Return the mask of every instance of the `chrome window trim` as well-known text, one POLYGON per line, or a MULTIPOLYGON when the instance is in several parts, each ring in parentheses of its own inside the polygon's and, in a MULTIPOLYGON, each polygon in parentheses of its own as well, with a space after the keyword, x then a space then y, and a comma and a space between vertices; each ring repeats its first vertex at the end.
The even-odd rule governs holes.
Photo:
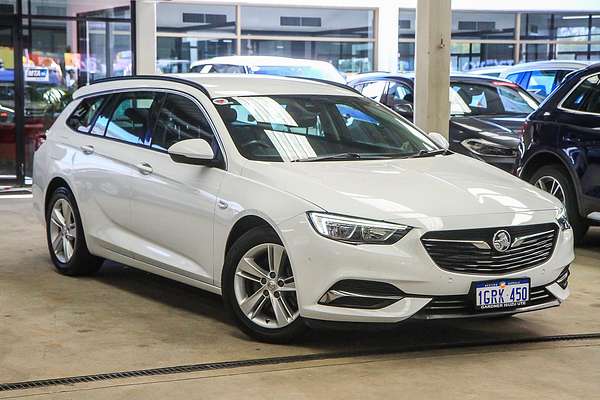
POLYGON ((582 115, 591 115, 600 117, 600 113, 596 113, 585 111, 574 110, 569 108, 564 107, 563 104, 570 95, 586 80, 591 77, 596 75, 600 77, 600 72, 595 72, 584 76, 577 82, 562 99, 557 106, 557 110, 558 109, 565 112, 582 115))
MULTIPOLYGON (((95 97, 106 95, 112 95, 124 93, 149 91, 154 92, 169 93, 182 96, 191 100, 200 110, 208 122, 212 131, 215 136, 224 160, 225 165, 224 170, 228 171, 228 159, 222 139, 213 121, 203 105, 193 96, 188 93, 175 89, 155 87, 145 87, 143 88, 134 88, 112 89, 103 90, 78 98, 79 102, 76 107, 85 99, 95 97)), ((160 150, 144 144, 131 143, 126 141, 114 138, 106 137, 106 132, 103 136, 91 134, 91 129, 89 133, 77 131, 67 125, 68 129, 77 134, 85 135, 106 140, 110 140, 161 153, 168 154, 167 150, 160 150)), ((94 124, 95 124, 97 117, 96 115, 94 118, 94 124)), ((210 102, 210 98, 207 95, 207 98, 210 102)))

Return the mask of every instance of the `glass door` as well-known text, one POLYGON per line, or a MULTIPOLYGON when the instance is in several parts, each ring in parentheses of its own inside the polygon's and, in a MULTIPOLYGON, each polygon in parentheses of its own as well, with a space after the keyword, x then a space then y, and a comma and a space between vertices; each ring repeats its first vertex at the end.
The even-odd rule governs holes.
POLYGON ((17 177, 17 126, 16 109, 18 105, 16 101, 15 72, 15 29, 14 25, 2 24, 0 19, 0 186, 9 185, 16 183, 17 177))

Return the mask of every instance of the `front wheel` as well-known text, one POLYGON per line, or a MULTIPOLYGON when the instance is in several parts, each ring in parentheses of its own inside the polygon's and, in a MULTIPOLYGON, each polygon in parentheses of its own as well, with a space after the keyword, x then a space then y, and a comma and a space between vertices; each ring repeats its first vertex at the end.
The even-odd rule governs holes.
POLYGON ((244 234, 233 244, 226 257, 223 273, 223 296, 226 307, 235 320, 240 329, 250 336, 262 341, 277 343, 286 343, 300 336, 307 328, 299 313, 299 309, 294 276, 286 250, 277 234, 268 227, 257 227, 244 234))
POLYGON ((580 243, 589 228, 589 224, 579 213, 577 199, 575 189, 569 177, 564 169, 556 165, 548 165, 542 167, 533 173, 530 179, 530 183, 554 196, 564 204, 569 221, 573 229, 574 238, 576 243, 580 243))

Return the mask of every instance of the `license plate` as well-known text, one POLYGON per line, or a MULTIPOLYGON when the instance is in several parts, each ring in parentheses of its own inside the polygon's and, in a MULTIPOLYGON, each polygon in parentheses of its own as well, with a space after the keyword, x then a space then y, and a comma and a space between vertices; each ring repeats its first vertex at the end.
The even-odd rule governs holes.
POLYGON ((503 280, 479 282, 475 283, 475 303, 476 309, 483 310, 493 310, 525 306, 529 300, 530 290, 530 283, 529 279, 514 279, 512 280, 503 280))

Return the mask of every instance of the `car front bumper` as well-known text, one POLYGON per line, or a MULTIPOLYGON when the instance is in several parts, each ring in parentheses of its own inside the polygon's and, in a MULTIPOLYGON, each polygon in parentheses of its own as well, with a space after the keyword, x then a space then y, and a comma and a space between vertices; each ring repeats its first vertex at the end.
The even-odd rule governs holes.
POLYGON ((555 211, 539 211, 520 215, 509 213, 472 217, 425 218, 420 221, 421 228, 413 228, 404 238, 392 245, 350 245, 325 238, 316 233, 304 214, 283 222, 279 227, 294 272, 300 313, 303 318, 328 321, 349 322, 394 323, 413 317, 430 319, 487 316, 525 312, 558 305, 568 297, 570 291, 554 283, 574 258, 572 230, 559 231, 552 256, 545 262, 532 268, 501 275, 458 273, 440 269, 431 258, 423 246, 420 239, 427 231, 510 226, 516 221, 525 221, 529 224, 554 222, 555 211), (473 282, 511 278, 529 278, 532 290, 540 288, 551 294, 547 301, 515 309, 480 313, 468 308, 455 313, 445 313, 427 312, 427 306, 446 295, 468 299, 473 282), (382 282, 393 285, 403 293, 402 298, 382 308, 371 309, 333 306, 321 303, 322 298, 334 285, 343 280, 356 280, 382 282))

